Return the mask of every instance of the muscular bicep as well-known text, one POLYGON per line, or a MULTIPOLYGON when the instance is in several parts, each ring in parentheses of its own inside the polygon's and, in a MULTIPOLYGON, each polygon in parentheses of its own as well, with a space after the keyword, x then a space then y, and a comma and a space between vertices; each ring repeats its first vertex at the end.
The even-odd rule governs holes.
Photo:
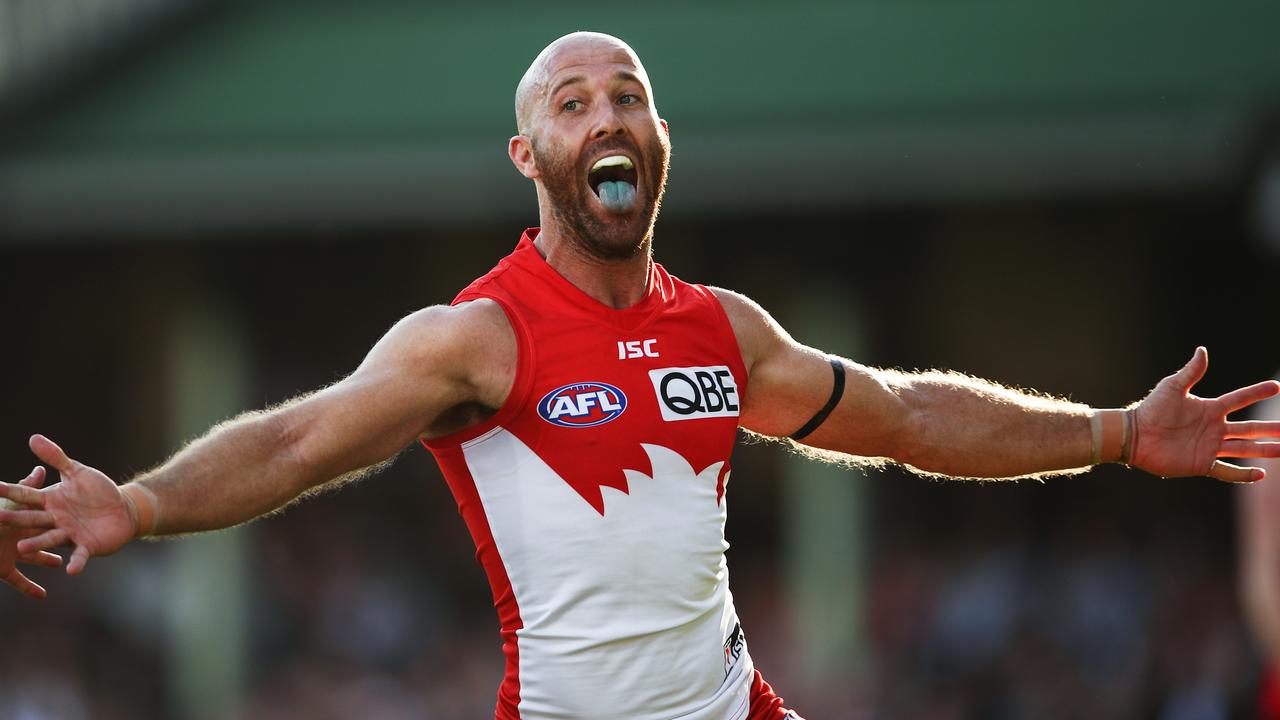
POLYGON ((891 381, 893 375, 841 358, 837 358, 797 342, 766 312, 751 300, 730 291, 715 289, 734 328, 748 373, 747 389, 744 396, 741 424, 746 430, 772 437, 788 437, 804 426, 830 402, 836 382, 831 360, 837 360, 844 379, 843 391, 827 418, 803 439, 805 445, 870 457, 893 456, 893 442, 908 419, 908 409, 891 381))
POLYGON ((277 410, 291 453, 314 470, 308 474, 319 482, 390 459, 421 436, 430 435, 444 418, 464 407, 483 408, 500 406, 511 388, 516 354, 514 334, 498 306, 483 301, 462 306, 429 308, 410 315, 387 332, 352 374, 335 384, 277 410))

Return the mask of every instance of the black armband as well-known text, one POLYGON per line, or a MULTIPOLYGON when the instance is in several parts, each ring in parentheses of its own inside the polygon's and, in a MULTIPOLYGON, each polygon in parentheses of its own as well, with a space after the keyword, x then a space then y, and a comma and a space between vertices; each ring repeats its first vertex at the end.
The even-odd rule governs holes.
POLYGON ((798 441, 803 439, 819 427, 827 418, 837 405, 843 394, 845 385, 845 374, 842 362, 838 359, 833 358, 829 360, 834 373, 834 384, 830 398, 824 406, 807 422, 798 430, 788 437, 793 440, 798 441))

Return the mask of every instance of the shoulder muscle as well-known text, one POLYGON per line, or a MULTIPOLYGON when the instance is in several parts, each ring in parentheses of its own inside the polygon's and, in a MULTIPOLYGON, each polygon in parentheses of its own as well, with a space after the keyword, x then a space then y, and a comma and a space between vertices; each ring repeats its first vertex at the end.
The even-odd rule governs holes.
POLYGON ((515 373, 516 339, 501 309, 492 302, 479 301, 455 307, 432 307, 417 311, 399 321, 375 344, 359 367, 343 380, 279 408, 274 413, 289 437, 293 438, 296 453, 321 470, 317 475, 328 478, 387 459, 424 434, 444 415, 460 405, 501 406, 515 373))
POLYGON ((748 430, 775 437, 789 435, 802 426, 827 401, 833 381, 830 365, 823 353, 796 342, 776 320, 754 301, 738 293, 718 288, 712 288, 725 310, 738 342, 748 376, 741 423, 748 430))
POLYGON ((745 295, 726 289, 714 287, 710 288, 721 304, 728 318, 743 357, 744 365, 750 375, 757 361, 796 343, 788 333, 759 305, 745 295))
POLYGON ((515 333, 502 309, 494 301, 481 299, 454 306, 433 306, 412 313, 395 324, 372 349, 355 374, 390 372, 403 376, 406 381, 423 382, 448 390, 452 404, 474 402, 495 407, 502 404, 514 378, 517 350, 515 333))

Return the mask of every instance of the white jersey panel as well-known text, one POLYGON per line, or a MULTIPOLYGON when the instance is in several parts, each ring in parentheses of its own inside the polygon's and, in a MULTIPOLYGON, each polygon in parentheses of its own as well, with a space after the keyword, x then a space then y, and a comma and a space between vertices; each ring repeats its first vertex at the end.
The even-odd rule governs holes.
POLYGON ((740 633, 728 585, 724 533, 726 501, 717 502, 717 478, 723 462, 696 470, 677 452, 659 445, 642 444, 653 468, 652 477, 637 469, 625 469, 628 493, 604 487, 605 513, 601 515, 524 442, 501 427, 461 446, 518 605, 523 628, 518 631, 521 718, 627 718, 633 720, 735 720, 746 716, 753 667, 740 633))

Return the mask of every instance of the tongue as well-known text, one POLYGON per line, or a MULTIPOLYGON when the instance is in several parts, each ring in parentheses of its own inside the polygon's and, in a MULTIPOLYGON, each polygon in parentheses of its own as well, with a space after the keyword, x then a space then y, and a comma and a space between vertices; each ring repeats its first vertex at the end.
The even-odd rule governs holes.
POLYGON ((609 212, 621 214, 630 210, 634 204, 636 194, 635 187, 624 181, 607 181, 599 183, 598 194, 602 204, 609 212))

